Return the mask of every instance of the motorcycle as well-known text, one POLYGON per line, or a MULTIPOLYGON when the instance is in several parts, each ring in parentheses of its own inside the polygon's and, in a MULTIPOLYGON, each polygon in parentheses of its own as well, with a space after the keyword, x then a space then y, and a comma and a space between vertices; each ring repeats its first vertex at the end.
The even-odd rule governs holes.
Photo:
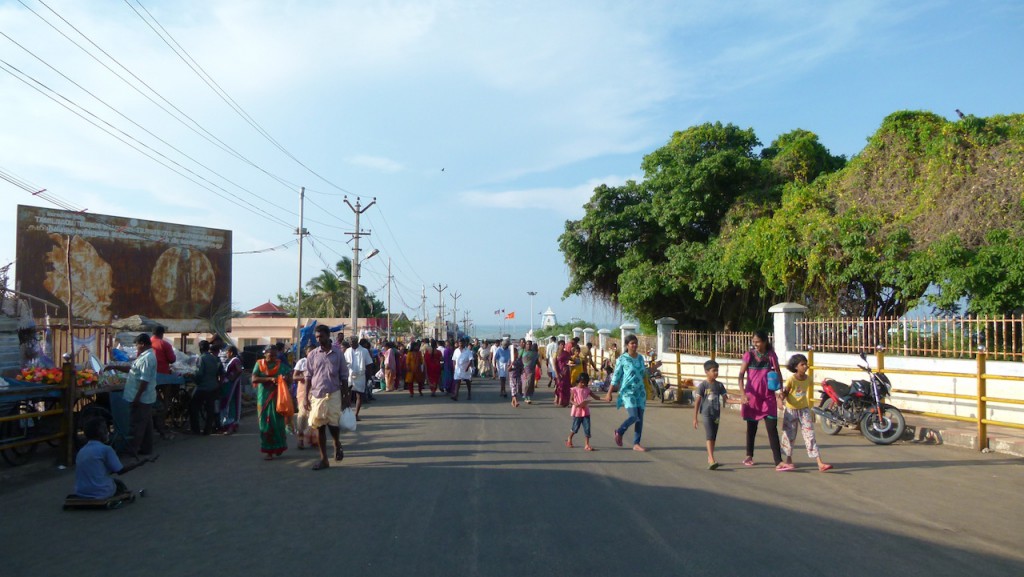
POLYGON ((837 434, 845 427, 859 427, 863 435, 873 443, 881 445, 891 444, 901 438, 905 429, 905 420, 899 409, 884 402, 891 393, 892 386, 886 375, 873 371, 868 364, 866 355, 862 352, 860 356, 865 365, 857 365, 869 374, 869 380, 853 380, 850 385, 831 379, 826 379, 821 383, 822 390, 820 404, 811 410, 821 418, 821 427, 824 432, 831 435, 837 434))

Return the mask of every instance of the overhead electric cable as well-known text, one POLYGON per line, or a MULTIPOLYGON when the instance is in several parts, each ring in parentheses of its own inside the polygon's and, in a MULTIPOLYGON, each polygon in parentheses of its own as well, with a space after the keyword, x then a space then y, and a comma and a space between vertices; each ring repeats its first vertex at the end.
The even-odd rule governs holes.
POLYGON ((16 67, 0 58, 0 66, 6 72, 18 80, 110 135, 137 151, 214 194, 242 208, 276 224, 282 225, 290 229, 295 227, 281 219, 263 212, 257 211, 246 204, 233 202, 223 194, 185 174, 153 155, 157 155, 199 179, 206 182, 241 201, 241 199, 158 151, 110 124, 16 67), (83 112, 76 110, 60 100, 65 101, 83 112), (106 128, 99 123, 107 124, 111 129, 106 128), (153 152, 153 154, 143 150, 139 146, 153 152), (95 118, 96 120, 87 117, 82 112, 95 118), (123 138, 114 132, 122 133, 123 138), (135 142, 137 146, 128 140, 135 142), (56 95, 56 97, 45 91, 56 95))
POLYGON ((221 88, 213 79, 155 18, 138 0, 136 2, 164 34, 159 32, 126 0, 125 1, 136 13, 175 53, 198 76, 235 112, 269 142, 284 154, 318 178, 327 184, 341 191, 346 192, 343 188, 332 182, 301 161, 275 139, 221 88), (174 43, 173 47, 167 39, 174 43), (175 45, 181 52, 176 50, 175 45))
POLYGON ((293 215, 297 216, 297 214, 248 189, 226 177, 173 145, 127 116, 98 96, 53 66, 2 31, 0 31, 1 35, 72 84, 91 96, 114 113, 186 158, 241 190, 276 208, 293 215))

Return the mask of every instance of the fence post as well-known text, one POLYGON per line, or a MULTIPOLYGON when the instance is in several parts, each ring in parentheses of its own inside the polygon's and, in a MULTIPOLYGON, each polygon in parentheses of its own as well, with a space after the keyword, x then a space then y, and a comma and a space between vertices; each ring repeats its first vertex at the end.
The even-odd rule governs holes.
POLYGON ((798 303, 784 302, 771 306, 768 312, 772 314, 774 323, 773 338, 773 347, 778 354, 780 358, 787 358, 797 350, 797 329, 796 322, 803 317, 808 308, 798 303))
POLYGON ((880 345, 876 347, 876 372, 883 372, 885 367, 885 348, 880 345))
POLYGON ((988 448, 987 426, 985 422, 985 417, 987 410, 987 405, 985 398, 987 394, 985 372, 986 374, 986 363, 987 351, 984 346, 979 346, 977 354, 977 427, 978 434, 979 450, 983 450, 988 448))
MULTIPOLYGON (((808 393, 808 398, 813 408, 816 397, 814 374, 814 346, 809 346, 807 351, 808 367, 808 378, 810 381, 808 393)), ((816 422, 816 416, 812 410, 811 415, 812 422, 816 422)))
POLYGON ((73 360, 69 354, 65 354, 62 366, 62 381, 63 385, 61 430, 62 434, 60 464, 66 467, 72 466, 74 458, 74 440, 75 436, 74 423, 74 407, 77 394, 77 377, 73 360))

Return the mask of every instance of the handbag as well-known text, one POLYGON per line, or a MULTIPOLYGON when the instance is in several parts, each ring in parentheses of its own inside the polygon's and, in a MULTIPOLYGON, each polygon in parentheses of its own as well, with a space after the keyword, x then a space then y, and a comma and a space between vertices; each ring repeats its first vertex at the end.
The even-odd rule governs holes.
POLYGON ((291 394, 287 381, 283 376, 279 376, 277 380, 277 396, 275 408, 278 413, 287 420, 291 419, 295 413, 294 405, 292 401, 291 394))
POLYGON ((357 427, 357 422, 354 410, 350 406, 342 411, 339 424, 342 429, 349 431, 355 432, 357 427))

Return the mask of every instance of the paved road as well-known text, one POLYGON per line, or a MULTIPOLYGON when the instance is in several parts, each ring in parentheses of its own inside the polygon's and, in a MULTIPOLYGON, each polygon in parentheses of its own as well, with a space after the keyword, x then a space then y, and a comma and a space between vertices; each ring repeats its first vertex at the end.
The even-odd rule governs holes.
MULTIPOLYGON (((313 473, 311 452, 291 450, 278 462, 261 461, 252 417, 234 437, 180 438, 160 445, 161 461, 125 475, 130 486, 147 488, 148 497, 119 511, 61 512, 59 503, 74 483, 70 472, 45 471, 29 483, 9 483, 0 489, 0 543, 4 575, 183 575, 366 575, 370 576, 695 575, 1024 575, 1024 498, 1024 460, 951 448, 919 445, 874 446, 852 433, 820 438, 824 455, 837 469, 819 474, 798 448, 798 463, 807 465, 791 473, 775 473, 770 465, 742 468, 743 424, 731 410, 725 418, 719 440, 723 470, 706 471, 702 434, 691 429, 692 409, 654 404, 648 412, 645 455, 612 446, 611 431, 624 415, 607 406, 594 410, 596 453, 567 449, 562 442, 570 421, 567 410, 551 407, 549 389, 541 390, 540 403, 515 410, 498 398, 494 383, 478 385, 473 402, 385 394, 366 411, 359 433, 347 435, 344 465, 313 473)), ((771 460, 763 433, 755 458, 771 460)))

